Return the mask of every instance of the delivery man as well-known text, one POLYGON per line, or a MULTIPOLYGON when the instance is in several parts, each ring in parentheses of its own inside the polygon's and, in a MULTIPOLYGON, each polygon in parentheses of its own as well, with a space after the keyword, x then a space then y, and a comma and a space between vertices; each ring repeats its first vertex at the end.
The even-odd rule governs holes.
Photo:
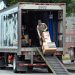
POLYGON ((41 22, 41 20, 38 20, 37 31, 40 39, 42 36, 42 32, 49 30, 48 29, 47 25, 46 24, 41 22))
POLYGON ((40 41, 40 45, 42 45, 42 41, 41 43, 42 37, 42 33, 48 30, 48 28, 46 24, 41 22, 41 20, 38 20, 37 30, 39 37, 40 41))

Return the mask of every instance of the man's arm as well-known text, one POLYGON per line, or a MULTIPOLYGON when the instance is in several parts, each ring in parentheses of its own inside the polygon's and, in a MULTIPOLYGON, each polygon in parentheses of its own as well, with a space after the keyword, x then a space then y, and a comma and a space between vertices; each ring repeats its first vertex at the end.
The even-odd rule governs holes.
POLYGON ((45 27, 44 31, 47 31, 48 28, 46 24, 45 23, 45 27))
POLYGON ((37 31, 40 39, 41 39, 40 30, 39 32, 39 27, 37 25, 37 31))

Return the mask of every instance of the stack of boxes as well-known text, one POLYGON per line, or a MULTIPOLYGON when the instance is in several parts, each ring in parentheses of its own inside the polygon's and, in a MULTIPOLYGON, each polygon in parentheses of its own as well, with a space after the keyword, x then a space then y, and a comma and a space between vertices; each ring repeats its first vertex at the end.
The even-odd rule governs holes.
POLYGON ((47 53, 52 53, 50 54, 55 53, 57 48, 56 47, 55 42, 51 42, 50 35, 48 31, 44 32, 42 34, 43 43, 42 48, 44 54, 47 53))

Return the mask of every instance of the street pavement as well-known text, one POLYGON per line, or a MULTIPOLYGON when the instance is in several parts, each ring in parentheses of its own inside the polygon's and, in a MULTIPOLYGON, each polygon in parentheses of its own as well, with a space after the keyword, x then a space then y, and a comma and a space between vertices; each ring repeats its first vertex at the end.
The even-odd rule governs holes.
MULTIPOLYGON (((52 75, 54 74, 42 73, 44 74, 40 73, 39 74, 33 73, 15 73, 11 70, 0 70, 0 75, 52 75)), ((75 75, 75 73, 70 73, 70 75, 75 75)))

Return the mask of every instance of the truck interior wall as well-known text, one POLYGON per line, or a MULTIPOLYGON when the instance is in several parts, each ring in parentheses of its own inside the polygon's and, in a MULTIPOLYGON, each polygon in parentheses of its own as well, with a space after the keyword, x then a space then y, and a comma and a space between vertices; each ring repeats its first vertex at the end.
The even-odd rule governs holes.
POLYGON ((37 11, 33 10, 35 11, 27 10, 29 11, 23 10, 22 11, 22 25, 26 25, 27 27, 28 34, 30 38, 32 41, 32 45, 35 46, 40 46, 39 43, 39 39, 36 28, 38 24, 38 21, 39 19, 43 21, 42 22, 47 24, 48 25, 49 33, 50 31, 51 40, 56 43, 56 46, 58 46, 58 11, 37 11), (53 18, 50 18, 50 15, 53 15, 53 18))

